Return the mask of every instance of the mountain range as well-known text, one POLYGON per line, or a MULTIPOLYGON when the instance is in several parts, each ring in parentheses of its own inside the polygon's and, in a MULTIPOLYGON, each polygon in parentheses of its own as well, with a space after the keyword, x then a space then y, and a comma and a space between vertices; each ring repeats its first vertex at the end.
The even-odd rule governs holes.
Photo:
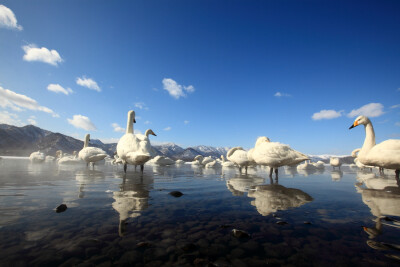
MULTIPOLYGON (((32 152, 40 150, 47 155, 55 155, 56 150, 61 150, 66 153, 72 153, 81 150, 83 146, 83 141, 77 139, 60 133, 56 133, 42 129, 33 125, 28 125, 20 127, 4 124, 0 124, 0 155, 17 156, 29 156, 32 152)), ((194 157, 198 155, 207 156, 211 156, 214 158, 219 158, 223 155, 226 156, 227 152, 230 148, 226 147, 216 147, 201 145, 187 148, 183 148, 173 143, 167 143, 160 145, 152 145, 158 155, 167 156, 173 159, 181 159, 185 161, 192 161, 194 157)), ((91 139, 90 146, 98 147, 102 149, 112 156, 116 150, 117 143, 105 144, 97 139, 91 139)), ((310 155, 311 161, 316 161, 320 160, 329 164, 330 155, 310 155)), ((337 156, 341 158, 343 163, 353 163, 353 158, 350 156, 337 156)))

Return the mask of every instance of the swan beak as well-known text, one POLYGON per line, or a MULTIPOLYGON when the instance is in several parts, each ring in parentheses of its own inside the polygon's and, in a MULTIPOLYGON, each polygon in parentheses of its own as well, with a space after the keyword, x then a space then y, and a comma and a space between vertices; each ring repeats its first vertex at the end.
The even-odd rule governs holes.
POLYGON ((354 125, 352 125, 348 128, 351 129, 357 126, 358 126, 358 122, 356 121, 352 124, 354 125))
POLYGON ((153 134, 154 136, 158 136, 154 133, 153 134))
POLYGON ((133 123, 136 123, 136 120, 134 118, 133 123))

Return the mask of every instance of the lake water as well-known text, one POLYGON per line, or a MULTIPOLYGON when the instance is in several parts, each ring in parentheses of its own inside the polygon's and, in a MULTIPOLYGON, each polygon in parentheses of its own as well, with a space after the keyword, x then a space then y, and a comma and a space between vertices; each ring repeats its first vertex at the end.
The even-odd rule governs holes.
POLYGON ((0 163, 0 266, 125 266, 284 266, 381 266, 396 265, 400 263, 400 191, 392 171, 383 178, 373 172, 361 172, 343 165, 341 171, 334 171, 327 165, 324 171, 309 173, 280 168, 279 179, 269 179, 267 171, 261 168, 249 170, 248 175, 240 174, 237 169, 215 169, 193 168, 187 165, 180 167, 158 167, 146 166, 143 174, 129 166, 126 176, 121 166, 103 165, 90 170, 83 166, 60 166, 51 163, 33 164, 26 159, 2 159, 0 163), (64 212, 56 213, 54 208, 63 203, 69 207, 64 212), (244 231, 243 237, 233 236, 232 229, 244 231), (180 197, 170 196, 170 191, 179 191, 184 194, 180 197))

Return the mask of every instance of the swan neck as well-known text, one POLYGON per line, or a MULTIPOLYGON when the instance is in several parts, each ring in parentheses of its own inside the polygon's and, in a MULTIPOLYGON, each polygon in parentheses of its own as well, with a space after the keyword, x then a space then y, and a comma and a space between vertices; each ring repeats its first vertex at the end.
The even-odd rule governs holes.
POLYGON ((366 134, 364 142, 362 149, 363 152, 365 153, 369 151, 375 144, 375 136, 374 129, 371 123, 369 121, 369 123, 365 125, 365 134, 366 134))
POLYGON ((148 137, 150 133, 150 129, 148 129, 147 131, 146 129, 145 136, 148 137))
POLYGON ((127 126, 126 131, 127 135, 129 133, 133 133, 133 126, 134 114, 135 113, 131 112, 129 113, 128 114, 127 126))
POLYGON ((89 140, 89 136, 87 135, 86 134, 84 144, 84 148, 88 147, 89 140))

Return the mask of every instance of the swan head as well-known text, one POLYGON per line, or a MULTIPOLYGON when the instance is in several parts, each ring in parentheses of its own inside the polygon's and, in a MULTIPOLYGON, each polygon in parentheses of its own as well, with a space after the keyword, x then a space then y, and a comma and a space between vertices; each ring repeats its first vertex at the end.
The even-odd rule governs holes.
POLYGON ((148 129, 147 131, 146 129, 145 135, 148 136, 150 134, 154 136, 158 136, 150 129, 148 129))
POLYGON ((371 122, 370 121, 368 117, 361 115, 362 116, 358 116, 355 120, 353 124, 348 128, 351 129, 357 126, 363 124, 361 125, 366 125, 371 122))
POLYGON ((270 142, 270 139, 268 137, 262 136, 263 137, 258 137, 256 142, 255 146, 257 146, 262 143, 265 142, 270 142))
POLYGON ((135 116, 135 112, 132 110, 131 109, 128 113, 128 118, 132 118, 131 119, 133 118, 133 123, 136 123, 135 116))

